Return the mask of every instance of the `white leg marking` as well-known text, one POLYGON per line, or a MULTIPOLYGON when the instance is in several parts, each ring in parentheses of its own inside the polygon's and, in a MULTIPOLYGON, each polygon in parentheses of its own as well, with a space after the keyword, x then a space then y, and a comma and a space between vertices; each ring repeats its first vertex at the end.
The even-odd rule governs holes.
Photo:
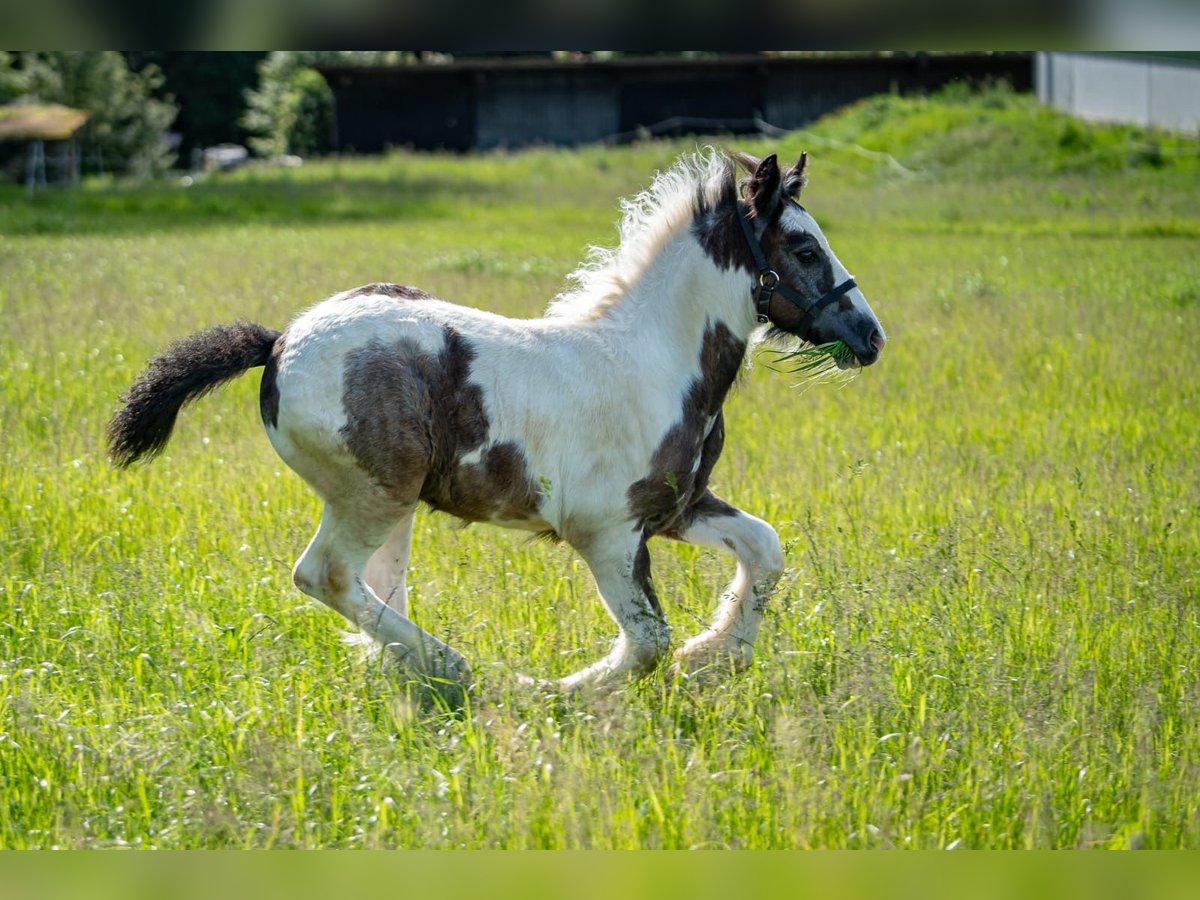
POLYGON ((373 553, 367 564, 364 577, 369 587, 390 607, 403 617, 407 617, 408 605, 406 574, 410 556, 414 508, 407 513, 395 526, 384 544, 373 553))
POLYGON ((709 627, 687 641, 675 654, 676 666, 685 671, 711 666, 740 669, 749 665, 766 603, 784 570, 784 560, 778 536, 773 528, 762 520, 739 510, 732 515, 712 515, 698 519, 682 533, 681 539, 687 542, 733 553, 738 563, 734 578, 724 591, 709 627))
POLYGON ((580 551, 591 570, 606 608, 621 631, 611 651, 603 658, 590 666, 560 680, 559 685, 567 690, 604 688, 648 674, 661 662, 669 647, 669 629, 660 612, 656 610, 643 581, 648 582, 649 570, 647 565, 640 581, 637 572, 637 559, 643 536, 623 525, 591 542, 585 550, 580 551))

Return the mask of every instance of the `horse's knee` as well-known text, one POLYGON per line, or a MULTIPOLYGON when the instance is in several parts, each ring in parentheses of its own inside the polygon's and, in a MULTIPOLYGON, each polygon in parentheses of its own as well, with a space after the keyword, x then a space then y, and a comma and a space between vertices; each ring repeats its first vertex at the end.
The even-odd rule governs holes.
POLYGON ((346 594, 350 580, 349 573, 346 565, 325 552, 309 552, 304 554, 297 563, 292 574, 293 583, 303 593, 336 607, 338 599, 346 594))
POLYGON ((318 591, 318 582, 319 572, 314 571, 311 565, 309 555, 305 554, 297 562, 292 571, 292 581, 296 588, 308 596, 320 599, 318 591))
POLYGON ((769 581, 773 584, 782 577, 785 567, 785 561, 781 544, 777 536, 773 534, 773 540, 763 555, 761 565, 762 576, 763 580, 769 581))
POLYGON ((752 529, 748 529, 745 539, 748 565, 754 570, 756 581, 774 584, 782 576, 785 566, 785 561, 780 540, 775 529, 759 519, 752 529))

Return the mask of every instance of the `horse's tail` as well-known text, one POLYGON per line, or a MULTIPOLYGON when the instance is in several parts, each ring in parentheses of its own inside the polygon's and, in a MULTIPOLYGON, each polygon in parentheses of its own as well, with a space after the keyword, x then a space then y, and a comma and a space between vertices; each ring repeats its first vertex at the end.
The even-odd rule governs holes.
POLYGON ((153 457, 164 448, 170 437, 179 411, 187 403, 200 397, 251 368, 266 364, 280 333, 243 320, 235 324, 216 326, 174 342, 160 355, 150 361, 146 370, 121 398, 123 405, 114 415, 107 428, 109 456, 116 466, 125 467, 142 457, 153 457))

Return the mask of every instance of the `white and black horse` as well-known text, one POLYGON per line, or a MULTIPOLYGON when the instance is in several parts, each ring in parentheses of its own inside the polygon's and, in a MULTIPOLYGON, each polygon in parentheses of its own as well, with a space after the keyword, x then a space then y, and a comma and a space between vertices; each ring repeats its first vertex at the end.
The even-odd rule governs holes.
POLYGON ((573 276, 575 288, 553 300, 543 319, 517 320, 449 303, 414 288, 381 282, 343 292, 307 310, 280 332, 245 322, 205 330, 169 346, 126 393, 108 431, 111 458, 121 467, 163 449, 182 405, 252 367, 265 366, 260 395, 262 418, 274 449, 325 501, 319 529, 293 571, 296 587, 336 610, 419 673, 467 685, 471 679, 465 658, 408 619, 406 583, 414 511, 420 502, 470 522, 485 522, 551 536, 571 544, 588 564, 620 635, 608 656, 560 681, 567 688, 603 686, 653 670, 669 652, 670 633, 651 579, 647 540, 660 535, 734 554, 738 566, 708 628, 675 650, 682 669, 748 664, 764 607, 785 564, 773 527, 712 494, 707 485, 725 438, 721 406, 745 362, 749 343, 770 329, 817 343, 841 340, 859 365, 874 363, 886 341, 879 322, 811 216, 796 200, 805 180, 806 157, 784 172, 773 155, 761 160, 709 150, 682 159, 624 207, 618 248, 594 253, 573 276), (750 174, 739 182, 738 163, 750 174))

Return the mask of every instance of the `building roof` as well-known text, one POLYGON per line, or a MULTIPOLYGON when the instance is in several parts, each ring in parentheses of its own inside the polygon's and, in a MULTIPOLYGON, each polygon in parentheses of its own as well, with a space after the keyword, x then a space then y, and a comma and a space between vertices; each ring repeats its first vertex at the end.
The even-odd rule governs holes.
POLYGON ((90 116, 89 112, 57 104, 11 104, 0 107, 0 140, 63 140, 69 138, 84 125, 90 116))
POLYGON ((442 61, 399 62, 384 64, 370 64, 331 61, 318 63, 313 67, 327 77, 342 74, 369 75, 448 73, 567 71, 640 69, 645 68, 686 70, 744 68, 748 66, 789 69, 808 67, 815 63, 850 67, 868 61, 908 60, 917 61, 930 58, 965 59, 983 57, 1031 59, 1029 51, 888 51, 833 51, 808 54, 766 53, 759 52, 729 53, 700 56, 628 54, 610 58, 599 58, 585 55, 577 58, 555 58, 543 53, 524 55, 454 55, 442 61))

